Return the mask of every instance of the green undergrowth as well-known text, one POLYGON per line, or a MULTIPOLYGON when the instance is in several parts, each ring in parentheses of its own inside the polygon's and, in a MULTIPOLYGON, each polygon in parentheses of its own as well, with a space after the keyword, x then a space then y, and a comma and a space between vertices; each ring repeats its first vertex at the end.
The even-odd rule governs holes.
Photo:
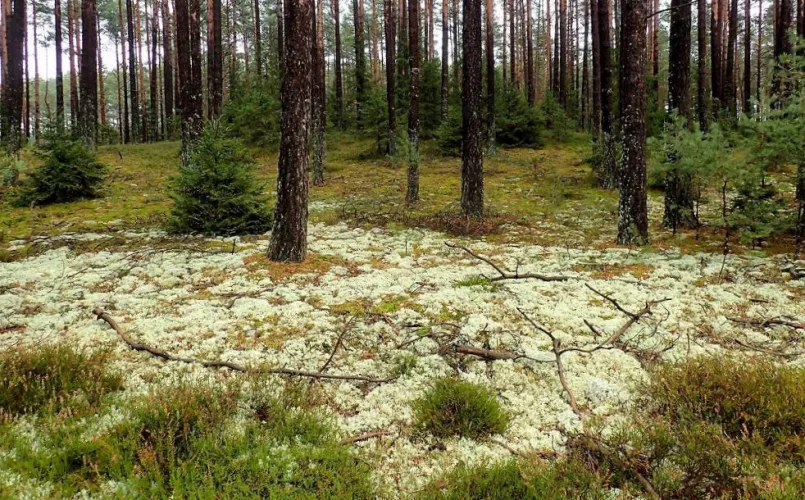
MULTIPOLYGON (((82 492, 122 498, 373 498, 373 491, 369 481, 369 468, 338 441, 338 434, 330 418, 315 408, 315 389, 307 384, 285 384, 259 377, 219 384, 179 381, 139 396, 104 399, 94 411, 76 415, 43 405, 35 416, 19 413, 0 424, 0 469, 11 473, 0 479, 0 493, 14 498, 36 486, 49 489, 49 498, 71 498, 82 492)), ((72 380, 62 365, 87 368, 94 360, 85 357, 83 364, 72 358, 42 355, 50 364, 41 369, 44 378, 72 380)), ((14 393, 2 385, 4 406, 14 393)), ((69 394, 73 387, 63 383, 64 394, 69 394)), ((29 357, 39 356, 41 351, 33 350, 29 357)))

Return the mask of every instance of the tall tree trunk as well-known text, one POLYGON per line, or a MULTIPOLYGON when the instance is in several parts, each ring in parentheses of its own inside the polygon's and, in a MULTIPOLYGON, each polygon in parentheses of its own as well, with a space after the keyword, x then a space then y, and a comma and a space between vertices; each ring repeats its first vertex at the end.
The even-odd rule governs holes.
POLYGON ((713 103, 712 108, 713 117, 718 117, 718 112, 723 103, 723 84, 722 77, 723 73, 722 64, 722 21, 720 17, 720 9, 719 2, 725 2, 728 0, 713 0, 711 8, 711 82, 713 103))
POLYGON ((175 0, 178 66, 179 72, 179 106, 182 113, 182 155, 185 165, 189 164, 189 158, 201 128, 200 92, 195 88, 201 84, 194 82, 196 76, 192 66, 196 58, 192 53, 197 51, 191 33, 193 27, 198 27, 198 22, 193 23, 191 19, 194 14, 198 17, 198 9, 193 8, 192 3, 195 2, 198 6, 198 0, 175 0))
MULTIPOLYGON (((162 0, 163 38, 163 62, 164 104, 166 128, 166 133, 169 139, 173 134, 174 100, 174 80, 172 54, 173 35, 170 21, 169 0, 162 0)), ((222 59, 220 64, 223 65, 222 59)))
POLYGON ((408 124, 409 146, 407 184, 406 203, 413 203, 419 200, 419 196, 419 107, 420 55, 419 5, 419 0, 409 0, 408 7, 408 13, 409 27, 408 31, 409 39, 409 56, 410 80, 408 124))
POLYGON ((751 0, 744 0, 744 54, 743 97, 743 111, 746 115, 751 113, 751 28, 751 0))
POLYGON ((341 20, 339 6, 341 0, 331 0, 331 7, 333 12, 335 27, 335 81, 336 103, 336 125, 339 130, 345 130, 344 101, 343 81, 342 70, 342 58, 341 35, 340 28, 341 20))
POLYGON ((37 14, 37 5, 35 0, 32 3, 33 30, 33 42, 34 70, 34 104, 35 108, 34 115, 34 136, 37 143, 40 141, 40 128, 41 118, 40 95, 40 81, 38 67, 38 32, 37 27, 38 23, 37 14))
POLYGON ((603 188, 616 188, 617 180, 615 153, 615 139, 613 129, 612 108, 611 110, 612 95, 611 41, 610 36, 610 12, 608 0, 598 0, 598 21, 599 35, 601 86, 601 127, 602 141, 600 182, 603 188))
POLYGON ((25 24, 23 31, 24 61, 24 100, 25 112, 23 116, 24 126, 24 137, 26 138, 30 137, 30 85, 29 62, 29 47, 28 24, 27 14, 26 13, 25 24))
POLYGON ((734 118, 737 111, 736 69, 737 65, 736 56, 737 38, 738 24, 737 20, 738 16, 738 0, 731 0, 731 4, 729 8, 728 21, 729 26, 727 50, 727 56, 724 87, 724 106, 729 112, 730 118, 734 118))
POLYGON ((669 48, 669 105, 672 110, 676 110, 679 115, 687 120, 689 125, 691 117, 690 110, 690 75, 691 31, 691 5, 689 0, 672 0, 671 5, 670 39, 669 48))
MULTIPOLYGON (((496 149, 495 104, 495 62, 494 39, 494 0, 486 0, 486 42, 487 100, 486 134, 487 138, 487 150, 488 154, 494 154, 496 149)), ((531 103, 533 104, 533 97, 531 94, 533 82, 533 72, 530 67, 529 82, 529 91, 531 103)), ((529 58, 530 60, 531 42, 529 37, 529 58)))
POLYGON ((772 90, 776 98, 773 103, 775 108, 781 108, 787 96, 789 90, 783 86, 781 75, 783 69, 781 61, 783 54, 792 54, 792 44, 788 34, 792 24, 792 0, 779 0, 777 14, 775 18, 774 29, 774 58, 775 64, 773 77, 772 81, 773 85, 772 90))
POLYGON ((481 0, 463 0, 463 30, 462 43, 463 65, 462 92, 463 110, 463 138, 461 178, 461 208, 464 215, 470 217, 482 217, 484 212, 484 188, 482 144, 482 122, 480 113, 482 94, 481 22, 481 0))
POLYGON ((428 3, 428 62, 435 60, 435 32, 434 7, 434 0, 426 0, 428 3))
POLYGON ((122 70, 120 60, 120 53, 119 32, 114 35, 115 45, 116 75, 117 107, 117 120, 119 135, 119 139, 120 143, 125 143, 123 112, 123 102, 122 89, 123 81, 121 78, 122 70))
POLYGON ((583 129, 587 129, 589 125, 589 103, 590 99, 589 92, 589 48, 588 44, 589 32, 589 12, 590 0, 585 0, 584 7, 584 19, 583 23, 584 31, 584 43, 582 69, 582 96, 581 119, 581 124, 583 129))
POLYGON ((568 90, 567 74, 568 56, 567 11, 567 0, 560 0, 560 10, 559 17, 560 31, 559 29, 560 41, 559 68, 559 90, 560 102, 567 110, 568 102, 567 96, 568 90))
POLYGON ((380 71, 380 48, 378 28, 377 9, 376 4, 377 0, 371 0, 371 4, 372 8, 371 15, 372 51, 372 79, 374 83, 379 83, 381 78, 380 71))
POLYGON ((315 33, 311 45, 311 57, 312 67, 311 90, 312 114, 311 118, 312 126, 312 171, 313 183, 318 186, 324 183, 325 130, 326 120, 325 97, 325 86, 323 33, 322 0, 318 0, 318 13, 315 7, 312 20, 315 33))
MULTIPOLYGON (((208 13, 208 19, 213 26, 208 26, 208 87, 209 103, 208 116, 215 121, 221 116, 223 99, 223 60, 222 39, 223 35, 222 26, 221 0, 210 0, 212 13, 208 13)), ((255 47, 255 59, 258 79, 261 75, 261 51, 259 47, 260 39, 256 36, 255 47)), ((256 35, 259 33, 259 15, 256 15, 256 35)), ((255 12, 259 13, 257 0, 255 0, 255 12)))
POLYGON ((618 224, 617 243, 644 245, 648 243, 647 184, 646 175, 646 134, 645 73, 646 47, 645 22, 646 4, 645 0, 622 0, 620 56, 620 103, 623 144, 622 163, 620 170, 618 224))
POLYGON ((449 48, 449 36, 448 7, 449 5, 448 0, 442 0, 442 39, 441 62, 441 111, 440 116, 442 124, 447 120, 449 103, 449 60, 448 56, 449 48))
POLYGON ((356 93, 356 126, 358 130, 363 130, 364 126, 364 118, 366 99, 366 68, 365 45, 365 28, 364 23, 363 0, 353 0, 353 8, 355 32, 354 43, 355 41, 355 54, 356 58, 355 63, 356 93))
POLYGON ((4 90, 0 104, 0 135, 3 139, 8 153, 15 154, 20 149, 22 140, 21 131, 24 77, 23 72, 25 29, 27 17, 25 0, 9 0, 4 14, 3 37, 5 41, 5 57, 3 61, 5 66, 5 72, 3 81, 4 90))
POLYGON ((189 0, 188 4, 189 10, 189 30, 191 66, 192 78, 191 76, 192 87, 191 94, 192 110, 190 126, 190 136, 191 142, 195 147, 195 143, 200 135, 203 127, 203 105, 202 82, 201 34, 200 0, 189 0))
POLYGON ((697 0, 697 40, 698 58, 697 105, 697 112, 699 124, 701 130, 706 130, 708 125, 707 98, 707 30, 706 26, 707 12, 707 7, 706 0, 697 0))
MULTIPOLYGON (((284 16, 284 0, 275 0, 277 13, 277 51, 280 82, 283 80, 285 72, 285 58, 286 60, 285 43, 284 16)), ((340 17, 338 13, 338 8, 339 0, 331 0, 331 5, 335 12, 334 16, 336 21, 336 38, 337 44, 336 49, 337 59, 336 66, 340 69, 340 17)))
POLYGON ((78 0, 68 0, 67 7, 67 15, 69 51, 70 67, 70 108, 71 124, 76 125, 76 116, 79 107, 78 98, 78 89, 76 63, 75 30, 75 10, 72 3, 78 0))
POLYGON ((150 131, 149 136, 152 141, 158 140, 159 101, 158 94, 158 63, 157 58, 158 36, 158 14, 159 10, 157 2, 159 0, 154 0, 150 27, 151 31, 150 36, 151 41, 150 46, 149 74, 150 96, 150 116, 149 125, 150 131))
POLYGON ((97 139, 98 78, 97 65, 97 16, 95 0, 82 0, 82 50, 81 54, 79 122, 81 137, 90 147, 95 147, 97 139))
MULTIPOLYGON (((396 153, 396 122, 395 99, 395 77, 396 57, 395 53, 396 43, 396 4, 394 0, 384 0, 384 20, 386 63, 386 92, 388 127, 388 154, 393 157, 396 153)), ((442 89, 444 93, 445 53, 441 56, 443 60, 442 69, 443 85, 442 89)))
POLYGON ((519 87, 519 82, 517 77, 516 58, 516 46, 515 39, 516 41, 515 24, 515 7, 514 0, 509 0, 510 7, 509 11, 510 31, 509 29, 510 45, 510 51, 509 55, 510 59, 510 71, 511 80, 515 87, 519 87))
POLYGON ((555 81, 553 77, 553 60, 555 56, 553 50, 551 30, 551 0, 545 0, 546 6, 546 16, 544 25, 544 29, 546 34, 545 47, 545 51, 547 55, 546 62, 546 79, 547 83, 546 88, 553 92, 554 90, 555 81))
POLYGON ((132 0, 126 0, 127 12, 127 21, 129 56, 129 92, 131 96, 131 141, 135 143, 140 142, 140 118, 139 95, 137 80, 137 58, 136 41, 134 33, 134 12, 132 4, 132 0))
POLYGON ((140 109, 139 111, 141 119, 139 123, 132 125, 140 128, 139 134, 143 142, 149 141, 148 128, 147 97, 145 83, 145 62, 143 61, 142 24, 141 19, 142 13, 140 7, 140 1, 137 0, 135 6, 135 26, 137 50, 139 58, 137 72, 139 85, 138 85, 140 109))
POLYGON ((294 0, 286 3, 284 17, 286 40, 286 62, 285 73, 282 83, 282 129, 278 167, 277 192, 274 221, 267 255, 270 260, 283 262, 302 262, 306 256, 306 245, 308 210, 308 123, 310 115, 311 80, 312 74, 311 46, 313 38, 313 0, 294 0))
MULTIPOLYGON (((122 73, 122 85, 123 89, 122 104, 122 112, 119 108, 118 112, 122 114, 122 139, 125 144, 130 142, 128 95, 127 66, 126 59, 126 24, 124 24, 122 10, 122 0, 118 0, 118 21, 119 37, 121 41, 120 48, 120 57, 122 73)), ((120 72, 117 79, 121 78, 120 72)))
POLYGON ((97 49, 98 75, 98 106, 99 112, 98 117, 102 125, 106 127, 107 123, 106 100, 104 85, 104 70, 101 46, 101 35, 100 22, 96 14, 97 49))
POLYGON ((62 25, 61 0, 54 0, 54 32, 56 56, 56 112, 57 128, 61 130, 64 125, 64 87, 62 61, 63 57, 62 38, 62 25))
MULTIPOLYGON (((254 46, 255 54, 254 54, 256 74, 258 79, 262 79, 262 26, 261 22, 259 0, 254 0, 253 6, 254 14, 254 35, 255 39, 254 46)), ((216 31, 216 40, 220 40, 221 34, 220 35, 221 0, 212 0, 216 11, 213 15, 218 17, 213 19, 216 31)), ((216 115, 220 115, 220 103, 215 103, 218 107, 216 115)), ((220 42, 217 43, 220 47, 220 42)))
POLYGON ((531 0, 527 0, 526 5, 526 26, 527 48, 527 53, 524 60, 527 67, 526 71, 527 89, 528 94, 527 98, 529 105, 533 106, 535 101, 536 93, 536 85, 534 73, 533 55, 533 41, 532 6, 531 0))
MULTIPOLYGON (((659 87, 659 63, 660 55, 659 44, 660 22, 660 15, 655 15, 652 19, 652 69, 653 79, 652 83, 653 87, 653 91, 656 99, 658 108, 662 109, 664 104, 660 96, 659 87)), ((653 8, 655 12, 659 10, 660 5, 659 0, 653 0, 653 8)))
POLYGON ((589 0, 589 5, 591 21, 592 57, 592 105, 591 132, 594 142, 600 143, 601 135, 601 77, 600 54, 600 43, 598 5, 598 0, 589 0))
POLYGON ((507 0, 503 0, 501 9, 502 11, 502 39, 501 43, 502 51, 502 80, 505 88, 508 80, 507 75, 508 75, 507 68, 508 55, 507 46, 507 29, 508 25, 507 18, 507 0))
POLYGON ((756 98, 759 104, 762 96, 762 72, 763 56, 762 58, 763 46, 762 37, 764 28, 763 27, 763 17, 764 13, 763 8, 763 0, 759 0, 758 32, 757 54, 756 61, 757 59, 756 82, 756 98))

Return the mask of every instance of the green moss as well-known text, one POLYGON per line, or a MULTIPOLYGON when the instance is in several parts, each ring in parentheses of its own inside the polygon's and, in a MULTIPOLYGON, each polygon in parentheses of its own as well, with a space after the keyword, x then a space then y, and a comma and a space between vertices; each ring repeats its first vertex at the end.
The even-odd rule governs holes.
POLYGON ((479 385, 451 378, 437 379, 423 396, 413 402, 414 426, 418 429, 438 437, 462 436, 475 439, 504 432, 509 424, 510 418, 500 405, 492 391, 479 385))

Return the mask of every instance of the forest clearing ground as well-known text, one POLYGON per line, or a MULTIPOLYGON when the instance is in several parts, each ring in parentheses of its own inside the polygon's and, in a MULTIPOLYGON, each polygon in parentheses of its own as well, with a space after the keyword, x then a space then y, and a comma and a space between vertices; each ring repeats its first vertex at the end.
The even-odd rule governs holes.
MULTIPOLYGON (((398 378, 386 384, 321 381, 321 406, 333 415, 344 438, 379 429, 390 434, 354 444, 372 467, 379 492, 413 492, 457 464, 502 459, 513 451, 562 450, 568 432, 579 430, 580 422, 558 380, 549 338, 532 329, 517 308, 552 331, 565 345, 592 346, 598 342, 585 320, 607 335, 620 327, 626 318, 584 284, 616 299, 624 308, 637 312, 646 302, 667 298, 650 317, 631 328, 624 338, 635 351, 615 347, 590 354, 569 353, 563 358, 568 383, 583 410, 613 424, 631 407, 633 385, 646 377, 645 361, 652 356, 669 361, 704 352, 760 350, 782 354, 776 358, 800 366, 804 360, 788 327, 757 328, 731 319, 804 318, 805 280, 789 280, 779 258, 745 250, 722 261, 719 238, 656 233, 659 243, 645 251, 613 247, 616 194, 588 187, 584 144, 535 151, 507 150, 487 163, 488 199, 501 224, 491 234, 462 237, 410 226, 415 217, 439 227, 439 212, 450 211, 458 189, 458 160, 429 157, 423 162, 422 201, 410 216, 400 216, 403 173, 378 160, 361 160, 359 153, 372 145, 366 140, 330 153, 329 185, 312 191, 309 259, 287 267, 264 259, 267 237, 215 239, 169 237, 152 226, 170 206, 163 184, 176 162, 176 144, 121 147, 122 163, 114 148, 103 151, 113 173, 107 198, 41 209, 3 209, 4 258, 0 273, 0 349, 63 342, 78 349, 110 350, 109 368, 123 374, 126 393, 134 395, 180 380, 226 381, 232 373, 155 359, 131 350, 91 311, 99 306, 113 316, 131 337, 178 356, 223 360, 241 365, 316 371, 326 364, 343 333, 342 342, 327 370, 332 373, 398 378), (436 377, 455 373, 493 389, 513 420, 505 433, 492 440, 436 439, 411 432, 411 404, 436 377), (569 277, 567 281, 510 280, 494 282, 495 269, 444 243, 462 244, 506 269, 569 277), (444 349, 448 343, 520 353, 533 359, 488 362, 444 349)), ((260 159, 268 190, 273 189, 273 157, 260 159)), ((651 200, 652 223, 658 226, 662 202, 651 200)))

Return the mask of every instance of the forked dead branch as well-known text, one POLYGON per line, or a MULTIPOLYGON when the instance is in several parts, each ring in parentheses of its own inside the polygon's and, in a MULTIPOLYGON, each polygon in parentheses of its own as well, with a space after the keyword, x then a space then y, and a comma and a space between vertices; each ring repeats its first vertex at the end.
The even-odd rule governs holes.
POLYGON ((573 278, 567 276, 547 275, 536 273, 519 273, 519 264, 513 273, 505 270, 486 257, 477 254, 465 246, 457 245, 448 242, 444 242, 446 246, 452 249, 458 249, 462 250, 469 255, 491 266, 499 275, 488 279, 492 282, 497 282, 505 280, 532 279, 549 282, 556 281, 567 281, 573 278))

